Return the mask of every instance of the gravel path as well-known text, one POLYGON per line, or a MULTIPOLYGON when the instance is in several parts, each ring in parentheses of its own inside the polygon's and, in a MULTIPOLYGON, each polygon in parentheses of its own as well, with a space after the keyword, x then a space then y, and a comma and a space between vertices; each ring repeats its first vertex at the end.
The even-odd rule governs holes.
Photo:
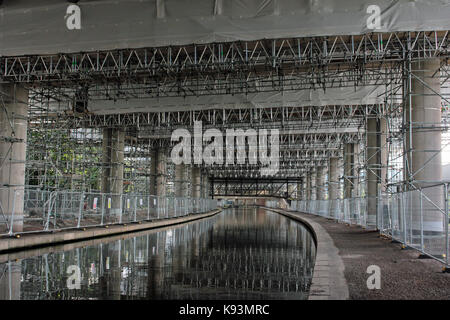
POLYGON ((419 253, 413 249, 402 250, 399 244, 393 243, 389 240, 380 238, 377 232, 369 232, 359 227, 342 224, 320 217, 309 215, 304 215, 309 219, 319 223, 331 236, 345 265, 344 275, 348 283, 350 299, 383 299, 387 300, 396 299, 450 299, 450 273, 442 273, 442 264, 432 259, 418 259, 419 253), (367 279, 370 275, 366 273, 367 267, 371 265, 378 265, 381 270, 381 290, 368 290, 366 283, 367 279))

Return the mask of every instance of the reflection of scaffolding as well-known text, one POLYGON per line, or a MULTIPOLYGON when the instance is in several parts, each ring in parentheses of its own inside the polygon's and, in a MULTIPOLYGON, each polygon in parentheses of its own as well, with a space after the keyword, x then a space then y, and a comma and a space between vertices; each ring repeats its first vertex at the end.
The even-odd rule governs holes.
POLYGON ((3 270, 7 272, 13 271, 8 280, 0 284, 4 286, 2 292, 16 292, 15 299, 87 299, 92 298, 117 299, 122 298, 133 299, 158 299, 211 298, 211 293, 221 297, 225 294, 250 299, 268 297, 302 298, 306 296, 311 284, 316 250, 314 242, 308 230, 301 225, 284 223, 278 216, 251 212, 230 212, 224 215, 160 232, 146 232, 144 236, 124 235, 105 243, 105 239, 95 240, 87 247, 75 242, 71 249, 64 252, 44 253, 38 257, 31 256, 15 263, 15 269, 11 270, 9 264, 5 268, 0 262, 0 277, 3 270), (81 278, 79 290, 72 290, 67 285, 67 279, 79 268, 81 278), (213 287, 215 292, 199 290, 213 287))
MULTIPOLYGON (((49 253, 4 265, 0 263, 0 278, 3 272, 9 272, 11 268, 10 264, 15 263, 15 269, 16 277, 7 283, 5 292, 14 292, 18 294, 13 299, 83 299, 103 297, 107 299, 114 299, 123 296, 130 298, 149 298, 152 292, 148 292, 150 284, 162 290, 159 283, 152 282, 155 273, 153 269, 154 261, 158 259, 159 263, 171 262, 170 257, 166 257, 165 246, 169 245, 179 260, 184 252, 186 244, 202 236, 211 229, 213 221, 205 220, 200 224, 195 225, 191 224, 184 227, 174 229, 169 236, 166 231, 146 235, 138 238, 131 236, 106 243, 98 241, 97 246, 82 247, 76 244, 72 250, 63 252, 49 253), (79 267, 81 277, 80 290, 72 290, 67 286, 68 270, 75 272, 74 266, 79 267), (21 290, 13 290, 19 286, 21 290), (109 284, 107 291, 105 285, 109 284)), ((164 278, 165 273, 161 273, 159 277, 164 278)), ((179 261, 186 264, 185 260, 179 261)))

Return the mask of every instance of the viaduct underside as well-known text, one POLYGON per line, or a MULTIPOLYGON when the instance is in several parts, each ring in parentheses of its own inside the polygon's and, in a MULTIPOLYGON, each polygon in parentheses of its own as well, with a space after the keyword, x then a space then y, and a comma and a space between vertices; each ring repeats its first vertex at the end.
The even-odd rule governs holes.
MULTIPOLYGON (((39 52, 32 54, 13 54, 7 51, 0 58, 0 212, 7 217, 14 202, 17 215, 22 215, 23 198, 18 191, 33 188, 50 191, 64 190, 111 193, 134 193, 182 197, 256 196, 303 200, 316 200, 363 197, 372 198, 385 194, 425 187, 442 181, 441 156, 446 140, 449 99, 449 32, 441 29, 434 31, 394 31, 366 32, 360 35, 342 33, 338 36, 275 36, 263 39, 198 42, 194 44, 160 45, 122 49, 87 50, 53 54, 39 52), (277 133, 278 148, 275 173, 269 176, 262 173, 260 142, 247 136, 243 149, 229 149, 224 138, 217 148, 229 160, 237 160, 238 154, 246 156, 246 160, 175 164, 171 160, 171 150, 178 141, 171 139, 174 129, 186 129, 192 133, 199 122, 204 130, 215 129, 223 133, 232 129, 252 130, 260 136, 262 132, 277 133), (256 162, 252 162, 251 153, 257 153, 256 162)), ((215 15, 227 10, 220 1, 215 3, 215 15)), ((162 2, 157 3, 158 19, 169 14, 160 7, 162 2)), ((212 142, 203 138, 202 151, 212 142)), ((376 215, 376 203, 369 215, 376 215)))

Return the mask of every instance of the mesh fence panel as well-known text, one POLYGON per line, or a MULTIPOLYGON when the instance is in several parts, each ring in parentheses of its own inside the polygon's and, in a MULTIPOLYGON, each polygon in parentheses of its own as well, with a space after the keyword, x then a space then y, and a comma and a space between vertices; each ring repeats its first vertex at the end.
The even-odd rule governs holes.
POLYGON ((20 189, 24 205, 23 214, 18 214, 13 218, 12 214, 1 214, 0 225, 0 235, 56 230, 61 229, 80 228, 121 223, 128 223, 159 219, 180 217, 190 214, 207 212, 217 208, 217 201, 213 199, 202 199, 163 197, 135 194, 109 194, 65 191, 54 191, 26 190, 20 189), (11 230, 10 225, 12 220, 21 223, 21 230, 11 230))

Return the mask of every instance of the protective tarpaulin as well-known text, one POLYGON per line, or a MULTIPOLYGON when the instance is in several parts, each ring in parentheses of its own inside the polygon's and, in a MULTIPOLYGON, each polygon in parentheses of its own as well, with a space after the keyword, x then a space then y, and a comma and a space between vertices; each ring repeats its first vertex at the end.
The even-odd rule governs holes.
POLYGON ((250 40, 331 35, 355 35, 369 32, 412 31, 437 31, 450 29, 450 0, 257 0, 85 0, 78 3, 81 10, 78 28, 74 11, 66 11, 70 3, 59 0, 4 0, 0 8, 0 55, 4 56, 104 50, 208 43, 241 40, 250 40), (371 18, 376 11, 367 11, 370 5, 377 5, 381 10, 380 29, 373 29, 373 23, 368 25, 368 21, 377 21, 371 18))
POLYGON ((96 114, 112 114, 142 112, 154 112, 196 110, 247 108, 288 107, 311 106, 344 105, 367 105, 384 103, 383 94, 385 91, 385 86, 367 86, 355 88, 332 88, 325 91, 321 89, 315 90, 290 91, 284 92, 269 92, 246 94, 192 97, 172 97, 141 99, 131 99, 114 101, 112 100, 94 100, 89 102, 88 110, 96 114))

